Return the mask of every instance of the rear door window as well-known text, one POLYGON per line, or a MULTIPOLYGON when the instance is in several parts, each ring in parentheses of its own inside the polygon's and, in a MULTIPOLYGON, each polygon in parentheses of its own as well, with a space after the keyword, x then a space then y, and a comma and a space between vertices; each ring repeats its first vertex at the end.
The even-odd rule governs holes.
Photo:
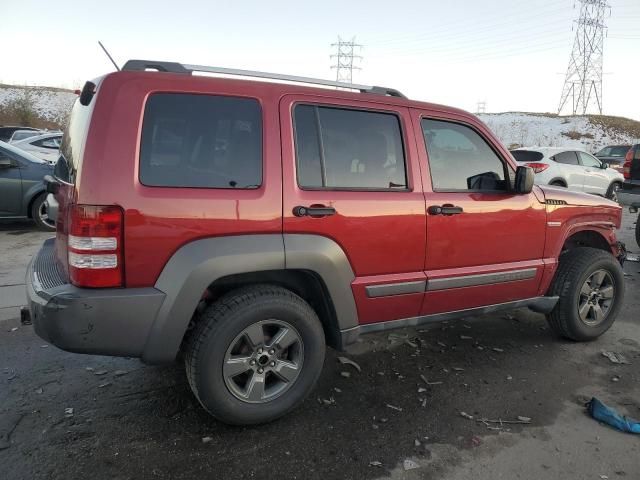
POLYGON ((562 152, 554 155, 553 159, 558 163, 566 164, 571 165, 579 165, 578 158, 575 152, 571 151, 562 152))
POLYGON ((404 152, 399 120, 396 114, 308 105, 297 105, 294 111, 295 136, 298 184, 303 188, 318 189, 348 189, 401 190, 407 188, 404 152))
POLYGON ((142 131, 140 158, 140 183, 149 186, 215 188, 236 188, 243 189, 260 187, 262 180, 262 122, 260 104, 254 99, 208 95, 165 93, 151 95, 146 105, 142 131))

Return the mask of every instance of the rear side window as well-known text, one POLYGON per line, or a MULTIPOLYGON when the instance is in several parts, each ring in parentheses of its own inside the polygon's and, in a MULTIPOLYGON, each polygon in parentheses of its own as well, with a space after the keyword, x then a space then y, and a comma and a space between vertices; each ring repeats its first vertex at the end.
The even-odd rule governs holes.
POLYGON ((558 163, 574 165, 578 165, 579 164, 577 156, 575 152, 571 151, 563 152, 554 155, 553 159, 558 163))
POLYGON ((436 120, 422 119, 422 128, 427 149, 432 182, 434 191, 503 191, 508 190, 508 182, 505 178, 506 167, 504 163, 482 137, 470 127, 456 123, 436 120))
POLYGON ((515 160, 519 162, 537 162, 543 159, 544 154, 540 152, 527 150, 512 150, 511 153, 515 160))
POLYGON ((148 186, 218 188, 258 188, 262 181, 262 123, 260 106, 257 100, 251 99, 208 95, 161 93, 150 96, 146 104, 142 132, 140 159, 140 182, 148 186))
POLYGON ((382 190, 407 188, 404 153, 399 118, 393 114, 307 105, 297 105, 294 111, 295 139, 298 183, 302 188, 337 189, 369 189, 382 190))

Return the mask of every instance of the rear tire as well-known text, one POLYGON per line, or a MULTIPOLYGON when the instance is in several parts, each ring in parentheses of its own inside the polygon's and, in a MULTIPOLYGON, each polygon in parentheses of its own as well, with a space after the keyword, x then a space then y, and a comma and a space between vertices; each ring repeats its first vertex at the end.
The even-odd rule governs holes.
POLYGON ((548 294, 560 297, 557 305, 547 318, 553 331, 560 336, 575 341, 588 341, 596 339, 610 328, 619 313, 624 297, 624 279, 621 266, 613 255, 603 250, 587 247, 578 247, 561 255, 557 272, 548 294))
POLYGON ((636 221, 635 233, 635 237, 637 245, 640 247, 640 213, 636 221))
POLYGON ((48 217, 46 199, 47 194, 43 193, 38 196, 33 202, 31 208, 31 216, 35 223, 38 229, 44 231, 55 231, 56 227, 55 223, 48 217))
POLYGON ((614 201, 617 202, 617 193, 621 187, 623 185, 619 182, 613 182, 609 187, 606 193, 606 198, 614 201))
POLYGON ((188 381, 197 399, 208 412, 222 422, 237 425, 257 424, 272 421, 286 414, 300 404, 313 388, 322 370, 325 353, 325 340, 322 326, 314 310, 302 299, 290 291, 277 286, 257 285, 238 289, 225 295, 205 310, 199 322, 186 341, 185 364, 188 381))

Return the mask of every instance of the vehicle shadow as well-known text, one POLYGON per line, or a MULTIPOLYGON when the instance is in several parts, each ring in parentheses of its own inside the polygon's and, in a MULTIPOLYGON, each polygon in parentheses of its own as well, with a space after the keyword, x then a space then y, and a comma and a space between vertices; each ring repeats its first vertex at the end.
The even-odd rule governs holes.
POLYGON ((0 220, 0 232, 5 232, 11 235, 21 235, 31 233, 46 233, 38 229, 33 221, 28 219, 24 220, 0 220))

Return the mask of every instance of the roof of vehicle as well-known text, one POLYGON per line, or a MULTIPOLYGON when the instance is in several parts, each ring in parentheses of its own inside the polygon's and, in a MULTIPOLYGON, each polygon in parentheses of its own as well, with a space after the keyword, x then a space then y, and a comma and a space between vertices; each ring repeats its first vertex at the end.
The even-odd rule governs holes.
POLYGON ((0 141, 0 149, 4 149, 9 151, 14 154, 19 156, 24 159, 35 163, 47 163, 47 162, 15 146, 15 144, 10 144, 0 141))
POLYGON ((29 143, 33 143, 33 142, 45 139, 57 137, 60 137, 64 134, 61 132, 50 132, 34 136, 21 140, 12 143, 13 145, 17 145, 29 143))
MULTIPOLYGON (((413 100, 409 99, 396 89, 384 87, 344 83, 314 78, 272 73, 192 65, 185 65, 173 62, 162 62, 147 60, 128 60, 120 72, 113 72, 98 79, 93 83, 98 83, 110 76, 124 78, 128 76, 145 77, 150 80, 159 75, 172 75, 177 83, 201 81, 221 82, 245 86, 249 90, 256 87, 267 85, 271 88, 279 90, 282 95, 289 94, 311 94, 325 96, 329 93, 334 98, 343 98, 347 100, 355 100, 380 103, 390 105, 420 108, 467 116, 473 116, 468 112, 454 107, 413 100), (210 75, 193 75, 192 72, 203 72, 210 75), (257 78, 261 80, 250 80, 246 78, 257 78)), ((185 91, 189 88, 185 83, 185 91)))
POLYGON ((32 131, 39 130, 38 128, 23 126, 18 126, 4 125, 0 125, 0 128, 3 129, 10 129, 27 130, 32 131))
POLYGON ((579 151, 587 153, 585 149, 573 147, 539 147, 535 146, 533 147, 523 147, 515 149, 517 151, 534 151, 542 153, 546 156, 551 156, 555 154, 567 151, 579 151))

